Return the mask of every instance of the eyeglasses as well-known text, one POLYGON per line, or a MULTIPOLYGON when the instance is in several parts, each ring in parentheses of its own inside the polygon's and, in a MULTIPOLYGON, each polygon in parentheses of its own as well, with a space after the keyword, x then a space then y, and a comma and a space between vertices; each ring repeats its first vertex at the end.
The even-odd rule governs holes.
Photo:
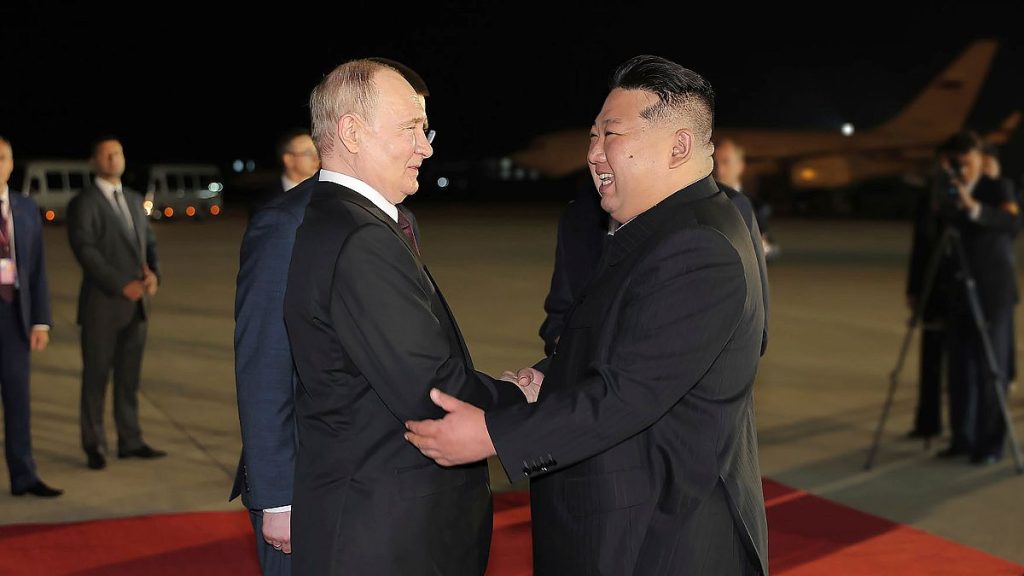
POLYGON ((295 156, 303 156, 311 158, 317 158, 319 154, 315 151, 311 150, 298 151, 290 150, 286 150, 286 153, 295 156))
POLYGON ((427 139, 428 144, 432 144, 436 136, 436 130, 431 129, 425 131, 426 141, 427 139))

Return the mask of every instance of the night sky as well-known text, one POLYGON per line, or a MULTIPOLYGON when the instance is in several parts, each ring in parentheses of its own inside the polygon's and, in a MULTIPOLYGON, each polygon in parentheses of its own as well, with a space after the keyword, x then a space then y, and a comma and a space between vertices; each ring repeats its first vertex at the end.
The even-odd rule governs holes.
MULTIPOLYGON (((974 38, 993 37, 1002 40, 992 71, 971 118, 971 126, 988 131, 1015 108, 1024 108, 1024 41, 1006 9, 944 2, 895 9, 856 3, 821 3, 820 12, 786 13, 771 6, 744 12, 738 3, 716 3, 695 9, 683 3, 637 3, 616 7, 580 3, 558 4, 435 2, 411 12, 401 9, 347 13, 341 1, 329 13, 315 12, 313 3, 286 2, 274 12, 254 13, 250 6, 213 12, 205 5, 136 3, 134 9, 97 11, 86 4, 6 2, 0 10, 0 132, 14 141, 16 157, 83 157, 88 144, 97 134, 113 133, 123 137, 129 161, 205 161, 225 163, 236 157, 269 162, 277 135, 290 128, 308 126, 307 94, 323 75, 348 58, 380 55, 405 62, 421 73, 432 90, 427 109, 438 135, 434 159, 455 160, 508 153, 549 129, 589 126, 605 95, 608 76, 617 64, 638 53, 666 56, 707 76, 718 92, 717 125, 835 129, 848 120, 863 130, 892 116, 974 38)), ((1004 151, 1004 164, 1020 172, 1024 137, 1020 133, 1004 151)))

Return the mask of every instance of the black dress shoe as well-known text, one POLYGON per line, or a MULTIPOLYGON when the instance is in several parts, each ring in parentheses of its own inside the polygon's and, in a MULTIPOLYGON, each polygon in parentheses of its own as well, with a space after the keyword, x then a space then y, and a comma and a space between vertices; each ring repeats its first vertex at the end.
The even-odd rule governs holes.
POLYGON ((119 458, 133 458, 150 459, 161 458, 167 456, 167 452, 153 448, 145 444, 142 445, 142 446, 134 450, 119 450, 118 455, 119 458))
POLYGON ((87 451, 87 465, 89 469, 98 470, 104 469, 106 466, 106 460, 102 453, 94 451, 87 451))
POLYGON ((975 465, 982 466, 988 466, 996 464, 1001 460, 1001 457, 995 454, 977 454, 971 456, 970 462, 975 465))
POLYGON ((21 490, 13 490, 11 491, 14 496, 21 496, 25 494, 31 494, 35 496, 46 498, 56 497, 63 494, 63 490, 53 488, 38 480, 35 483, 21 490))
POLYGON ((937 458, 948 459, 959 457, 969 454, 967 450, 957 447, 951 446, 937 453, 937 458))

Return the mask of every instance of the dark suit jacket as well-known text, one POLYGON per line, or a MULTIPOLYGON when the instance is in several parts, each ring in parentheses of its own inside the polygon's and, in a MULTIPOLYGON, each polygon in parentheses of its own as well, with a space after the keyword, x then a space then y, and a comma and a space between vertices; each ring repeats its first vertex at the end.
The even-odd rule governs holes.
POLYGON ((142 196, 123 186, 123 192, 134 223, 134 234, 129 232, 122 218, 93 182, 69 202, 67 226, 71 248, 83 271, 83 276, 79 296, 77 320, 79 324, 94 322, 126 325, 140 309, 144 320, 148 317, 149 296, 145 294, 138 304, 127 299, 122 294, 123 287, 133 280, 142 279, 144 262, 159 278, 160 272, 157 257, 155 236, 144 211, 142 196))
POLYGON ((703 554, 716 554, 716 542, 707 542, 691 514, 714 494, 721 503, 711 512, 719 522, 732 521, 750 560, 767 572, 767 532, 759 469, 752 389, 759 360, 765 314, 758 263, 748 229, 735 207, 708 177, 678 192, 618 230, 607 247, 595 277, 574 304, 555 354, 549 363, 538 403, 488 411, 487 423, 496 451, 510 477, 530 477, 535 570, 538 576, 613 574, 694 574, 703 554))
POLYGON ((27 340, 34 325, 52 325, 42 234, 42 221, 38 207, 33 200, 9 190, 8 195, 14 228, 14 244, 19 290, 18 288, 16 305, 21 323, 20 327, 27 340))
POLYGON ((240 495, 249 509, 260 510, 292 504, 295 451, 294 388, 296 378, 283 315, 284 297, 295 234, 302 220, 318 177, 314 176, 289 191, 287 195, 282 193, 252 217, 244 236, 240 252, 240 264, 236 287, 235 316, 235 369, 237 398, 243 446, 230 500, 240 495))
MULTIPOLYGON (((1015 267, 1014 239, 1020 226, 1020 216, 1004 210, 1007 204, 1017 202, 1009 182, 982 177, 974 189, 973 196, 982 206, 978 221, 970 221, 962 211, 957 216, 955 224, 960 230, 970 269, 976 281, 978 296, 987 319, 996 314, 1003 314, 1018 301, 1017 275, 1015 267)), ((960 298, 960 306, 965 304, 960 298)))
MULTIPOLYGON (((599 196, 593 189, 588 180, 587 190, 582 190, 563 212, 558 225, 555 262, 549 291, 544 303, 546 317, 540 328, 540 335, 545 344, 545 355, 551 356, 565 324, 565 317, 573 302, 592 276, 600 257, 609 226, 609 215, 601 209, 599 196)), ((764 298, 765 324, 761 350, 762 356, 766 349, 768 338, 769 287, 760 230, 751 201, 742 193, 719 183, 720 187, 733 202, 748 227, 757 257, 764 298)))
POLYGON ((485 461, 453 469, 439 467, 403 439, 405 421, 440 418, 444 412, 429 400, 429 389, 436 387, 485 409, 501 402, 525 402, 515 384, 497 383, 475 372, 462 336, 439 290, 394 221, 358 193, 336 184, 321 181, 315 188, 295 241, 285 298, 285 319, 299 380, 295 403, 299 439, 292 515, 293 569, 296 574, 404 574, 480 575, 485 570, 490 542, 491 502, 485 461))

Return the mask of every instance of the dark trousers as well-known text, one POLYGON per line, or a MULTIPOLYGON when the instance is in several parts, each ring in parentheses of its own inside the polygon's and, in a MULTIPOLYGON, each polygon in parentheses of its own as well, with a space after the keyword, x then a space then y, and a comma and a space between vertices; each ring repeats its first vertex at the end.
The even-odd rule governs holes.
MULTIPOLYGON (((994 387, 981 337, 973 318, 968 311, 956 315, 950 334, 950 424, 953 435, 952 447, 967 450, 976 456, 1001 455, 1006 431, 1005 423, 994 387)), ((986 330, 991 341, 997 369, 1001 372, 1003 391, 1007 389, 1006 371, 1010 367, 1009 352, 1013 337, 1012 306, 1001 309, 988 311, 986 330)))
POLYGON ((5 456, 12 490, 19 490, 29 487, 37 481, 36 468, 32 454, 30 428, 29 360, 30 356, 29 344, 24 335, 16 306, 17 300, 10 304, 0 299, 0 396, 3 406, 5 456))
POLYGON ((81 327, 81 340, 83 368, 81 398, 81 438, 83 450, 106 452, 106 439, 103 422, 103 412, 107 380, 113 370, 113 395, 114 417, 117 430, 119 451, 128 451, 140 448, 144 444, 138 420, 138 396, 141 365, 146 336, 146 324, 139 310, 126 325, 118 326, 95 321, 84 322, 81 327))
POLYGON ((924 435, 931 436, 939 435, 942 429, 941 418, 941 401, 942 379, 946 347, 946 334, 945 327, 940 324, 925 324, 921 334, 920 366, 919 379, 919 396, 915 421, 914 430, 924 435))
POLYGON ((263 511, 249 509, 250 517, 256 536, 256 551, 263 576, 291 576, 291 556, 275 549, 264 540, 262 533, 262 523, 263 511))

